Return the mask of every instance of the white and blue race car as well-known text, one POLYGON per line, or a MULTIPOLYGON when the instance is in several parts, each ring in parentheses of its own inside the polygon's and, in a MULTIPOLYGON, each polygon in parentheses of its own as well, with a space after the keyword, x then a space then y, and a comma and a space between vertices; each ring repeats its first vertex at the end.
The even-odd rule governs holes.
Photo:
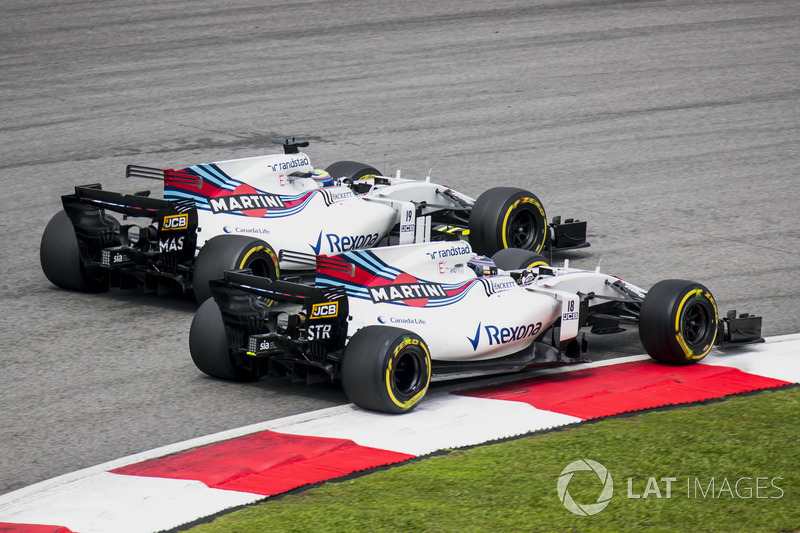
POLYGON ((658 283, 648 291, 601 271, 549 266, 544 256, 528 250, 508 248, 497 251, 491 259, 474 254, 469 243, 444 241, 361 250, 352 250, 328 256, 283 252, 282 258, 315 266, 316 278, 314 285, 267 279, 245 271, 225 271, 224 278, 210 282, 212 296, 199 307, 190 330, 190 353, 198 369, 212 377, 248 382, 266 376, 291 376, 293 381, 341 381, 348 398, 358 406, 381 412, 400 413, 413 409, 425 395, 432 378, 461 377, 468 373, 507 372, 535 366, 579 362, 587 346, 578 336, 581 327, 600 334, 622 331, 621 324, 637 324, 644 349, 656 360, 686 365, 700 360, 717 344, 737 344, 761 341, 761 317, 731 313, 720 320, 715 300, 706 287, 693 281, 667 280, 658 283))
POLYGON ((150 197, 150 190, 128 195, 103 190, 100 184, 77 186, 74 193, 62 197, 63 210, 53 217, 44 231, 40 251, 41 265, 46 276, 54 285, 71 290, 102 291, 112 287, 142 287, 149 292, 193 292, 199 303, 210 297, 208 281, 221 277, 224 270, 248 268, 260 276, 279 278, 281 271, 296 271, 304 265, 278 256, 286 249, 316 254, 333 254, 379 246, 465 239, 480 253, 491 254, 503 248, 519 248, 539 252, 545 249, 562 250, 586 246, 586 222, 557 217, 549 224, 542 203, 534 194, 522 189, 507 187, 491 188, 475 199, 427 179, 406 179, 399 175, 384 176, 372 166, 351 161, 339 161, 322 170, 313 168, 308 156, 299 150, 309 143, 292 139, 277 139, 284 149, 283 153, 194 165, 183 169, 162 169, 129 165, 126 176, 163 180, 163 199, 150 197))

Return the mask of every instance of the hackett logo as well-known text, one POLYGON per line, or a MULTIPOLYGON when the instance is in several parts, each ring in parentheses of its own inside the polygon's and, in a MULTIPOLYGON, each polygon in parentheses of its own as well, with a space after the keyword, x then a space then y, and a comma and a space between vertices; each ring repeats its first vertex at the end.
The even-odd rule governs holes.
POLYGON ((219 213, 257 209, 278 208, 285 208, 285 205, 279 196, 264 194, 239 194, 241 195, 222 196, 209 198, 209 202, 212 212, 216 214, 219 213))

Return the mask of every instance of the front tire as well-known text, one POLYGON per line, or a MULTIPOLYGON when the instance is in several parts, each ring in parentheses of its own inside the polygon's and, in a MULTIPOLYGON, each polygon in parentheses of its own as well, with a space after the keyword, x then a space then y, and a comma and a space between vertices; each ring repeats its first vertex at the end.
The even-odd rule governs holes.
POLYGON ((718 313, 716 303, 709 290, 701 284, 684 280, 665 280, 657 283, 648 291, 641 307, 639 329, 640 340, 648 354, 654 359, 662 362, 676 364, 690 364, 698 362, 710 352, 715 343, 718 330, 718 313))
POLYGON ((482 255, 490 256, 503 248, 519 248, 540 253, 545 246, 549 232, 545 211, 540 201, 534 194, 522 189, 510 187, 496 187, 486 191, 479 196, 472 209, 469 218, 469 239, 474 251, 482 255))
POLYGON ((500 250, 491 257, 497 267, 503 270, 516 270, 529 269, 541 266, 549 267, 549 263, 545 256, 532 251, 515 248, 508 248, 500 250))
POLYGON ((387 326, 368 326, 355 333, 345 348, 342 371, 342 383, 345 392, 350 401, 362 408, 385 413, 398 414, 410 411, 422 400, 430 384, 431 368, 430 354, 427 346, 419 336, 404 329, 387 326))
POLYGON ((46 227, 42 236, 40 247, 40 262, 43 272, 49 281, 55 285, 64 289, 85 292, 101 292, 108 289, 108 284, 91 276, 87 271, 81 260, 77 239, 73 225, 66 213, 62 210, 52 217, 46 227))
POLYGON ((333 179, 346 178, 352 183, 367 175, 381 175, 380 171, 369 165, 354 161, 341 161, 330 164, 326 169, 333 179))
POLYGON ((228 380, 244 382, 258 380, 258 375, 254 372, 243 368, 237 365, 229 349, 222 317, 218 305, 212 297, 201 304, 195 314, 190 328, 189 339, 190 354, 197 368, 206 374, 213 377, 228 380))
POLYGON ((211 297, 209 282, 213 280, 222 278, 225 270, 251 269, 254 275, 276 279, 279 275, 279 268, 277 255, 272 247, 262 240, 244 235, 218 235, 207 241, 194 261, 193 288, 197 303, 202 303, 211 297))

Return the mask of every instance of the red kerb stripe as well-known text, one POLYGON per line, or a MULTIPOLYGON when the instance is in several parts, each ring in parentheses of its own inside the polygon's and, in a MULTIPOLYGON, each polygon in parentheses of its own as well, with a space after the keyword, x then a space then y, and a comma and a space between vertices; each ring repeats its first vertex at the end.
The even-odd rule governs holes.
POLYGON ((68 529, 62 526, 27 524, 21 524, 0 522, 0 533, 73 533, 68 529))
POLYGON ((123 467, 112 471, 119 474, 192 480, 198 480, 212 488, 242 491, 266 495, 274 495, 308 484, 325 481, 363 470, 404 461, 415 456, 395 452, 360 446, 349 440, 329 438, 301 436, 267 431, 213 444, 173 455, 123 467))
POLYGON ((513 382, 486 389, 464 391, 459 393, 470 397, 510 400, 527 403, 539 409, 554 411, 588 420, 633 411, 670 405, 694 402, 745 392, 788 385, 789 382, 746 373, 734 368, 699 364, 687 366, 671 366, 648 360, 562 373, 513 382))

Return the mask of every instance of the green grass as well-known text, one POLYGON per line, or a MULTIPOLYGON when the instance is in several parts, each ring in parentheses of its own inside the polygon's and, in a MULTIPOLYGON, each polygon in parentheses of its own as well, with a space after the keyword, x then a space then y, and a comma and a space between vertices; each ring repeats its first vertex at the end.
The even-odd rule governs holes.
MULTIPOLYGON (((800 531, 800 387, 729 398, 721 401, 619 417, 465 450, 454 450, 340 482, 333 482, 241 509, 189 530, 193 533, 282 531, 359 531, 364 532, 471 531, 724 531, 729 532, 800 531), (604 464, 614 479, 614 495, 608 507, 593 516, 575 516, 559 502, 556 487, 558 477, 568 464, 583 457, 604 464), (628 498, 628 478, 632 478, 632 494, 643 496, 650 477, 655 478, 648 498, 628 498), (666 477, 673 477, 671 498, 666 498, 666 477), (661 498, 657 498, 653 484, 658 482, 661 498), (739 479, 738 497, 734 486, 739 479)), ((594 503, 603 485, 592 472, 576 472, 568 488, 576 503, 594 503)))

